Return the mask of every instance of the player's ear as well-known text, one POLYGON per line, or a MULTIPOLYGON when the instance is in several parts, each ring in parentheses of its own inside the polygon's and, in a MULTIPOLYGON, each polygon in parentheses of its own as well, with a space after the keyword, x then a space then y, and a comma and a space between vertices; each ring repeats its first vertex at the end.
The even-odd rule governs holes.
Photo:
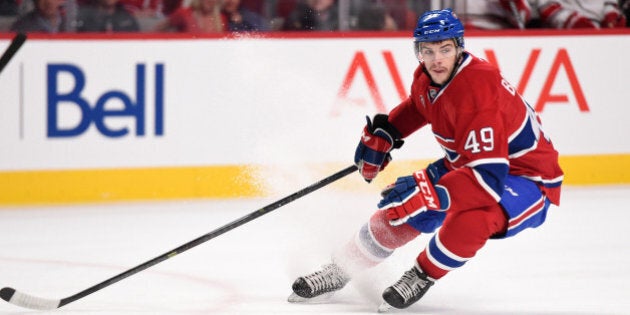
POLYGON ((460 61, 461 61, 463 55, 464 49, 463 47, 459 46, 457 46, 457 60, 460 61))

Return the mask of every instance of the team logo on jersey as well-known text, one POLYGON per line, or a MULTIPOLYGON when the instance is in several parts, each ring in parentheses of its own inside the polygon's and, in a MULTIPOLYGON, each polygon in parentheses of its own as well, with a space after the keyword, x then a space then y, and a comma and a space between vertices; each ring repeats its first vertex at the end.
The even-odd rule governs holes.
POLYGON ((510 186, 505 185, 504 187, 505 191, 506 191, 512 195, 512 196, 517 197, 519 196, 519 194, 513 190, 510 186))
POLYGON ((429 89, 429 96, 431 100, 435 99, 435 98, 437 94, 437 90, 435 89, 429 89))

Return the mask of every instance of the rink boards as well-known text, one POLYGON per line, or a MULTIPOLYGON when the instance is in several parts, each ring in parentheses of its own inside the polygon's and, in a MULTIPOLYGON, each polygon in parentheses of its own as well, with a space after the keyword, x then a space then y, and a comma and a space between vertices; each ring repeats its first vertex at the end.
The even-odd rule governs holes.
MULTIPOLYGON (((222 198, 265 196, 275 189, 270 177, 302 178, 298 185, 315 181, 352 163, 353 152, 366 115, 387 111, 407 95, 416 63, 407 33, 284 33, 262 36, 217 38, 179 35, 116 35, 105 38, 94 35, 31 36, 0 76, 0 205, 196 198, 222 198)), ((630 127, 625 123, 630 95, 625 78, 630 71, 630 62, 622 54, 630 48, 630 31, 571 32, 528 32, 475 33, 467 34, 466 49, 499 66, 504 75, 539 112, 546 130, 559 150, 567 184, 580 185, 630 183, 630 142, 626 140, 630 127)), ((419 168, 443 154, 426 131, 422 131, 394 154, 395 160, 375 185, 385 184, 402 173, 419 168)), ((364 189, 354 177, 348 183, 335 186, 344 189, 364 189)), ((12 34, 0 35, 0 52, 8 46, 12 34)), ((285 193, 301 188, 289 185, 285 193)))

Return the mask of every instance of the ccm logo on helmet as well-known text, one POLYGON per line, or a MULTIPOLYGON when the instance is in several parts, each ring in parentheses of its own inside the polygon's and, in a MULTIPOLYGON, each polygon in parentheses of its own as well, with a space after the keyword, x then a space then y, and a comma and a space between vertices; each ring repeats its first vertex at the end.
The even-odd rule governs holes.
POLYGON ((435 29, 431 30, 428 30, 423 33, 423 34, 427 34, 436 33, 440 31, 439 29, 435 29))

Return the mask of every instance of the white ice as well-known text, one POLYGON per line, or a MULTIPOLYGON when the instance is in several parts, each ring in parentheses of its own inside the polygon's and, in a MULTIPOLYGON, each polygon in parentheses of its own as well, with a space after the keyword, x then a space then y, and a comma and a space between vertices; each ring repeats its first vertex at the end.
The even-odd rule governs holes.
MULTIPOLYGON (((292 281, 299 275, 311 272, 328 261, 330 252, 350 237, 374 209, 379 196, 371 192, 352 192, 326 187, 148 269, 51 312, 31 311, 0 301, 0 314, 366 314, 374 314, 380 302, 380 293, 410 267, 414 258, 428 240, 428 236, 423 236, 397 252, 385 263, 357 277, 327 304, 297 305, 286 302, 292 281)), ((551 209, 547 222, 540 228, 526 231, 512 239, 490 242, 468 263, 439 281, 420 302, 403 311, 393 309, 392 314, 630 314, 630 186, 608 186, 604 187, 565 187, 561 207, 551 209)), ((10 286, 29 294, 56 299, 69 296, 136 266, 279 199, 272 197, 262 199, 185 201, 0 208, 0 287, 10 286)), ((283 197, 311 183, 287 190, 283 197)))

